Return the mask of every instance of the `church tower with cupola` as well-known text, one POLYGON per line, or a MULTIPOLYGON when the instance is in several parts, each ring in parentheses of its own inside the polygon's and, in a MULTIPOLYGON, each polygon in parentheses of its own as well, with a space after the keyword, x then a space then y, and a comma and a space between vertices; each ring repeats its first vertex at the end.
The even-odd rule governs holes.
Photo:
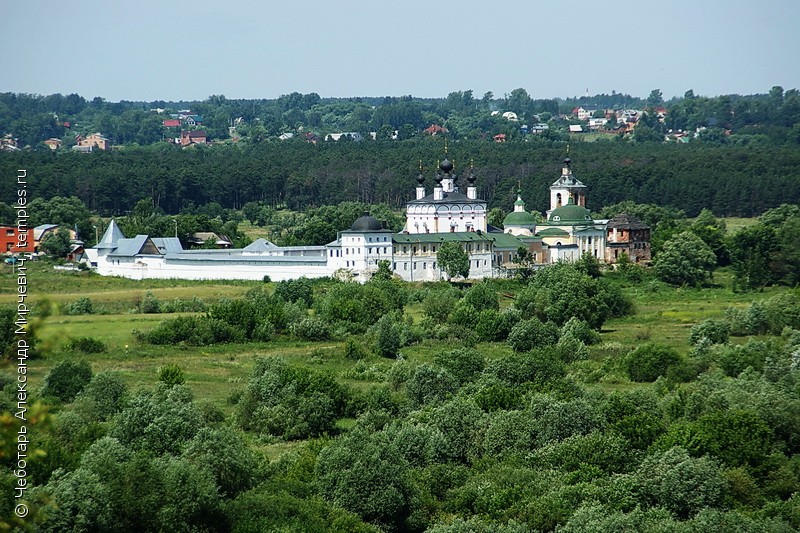
POLYGON ((517 236, 533 236, 536 231, 537 220, 535 216, 525 210, 525 203, 522 199, 521 194, 521 189, 518 189, 518 194, 517 199, 514 203, 514 211, 510 213, 504 218, 503 223, 504 232, 517 236))
POLYGON ((571 159, 565 158, 561 176, 550 186, 551 198, 550 208, 547 212, 547 221, 542 224, 537 234, 549 248, 551 262, 576 260, 586 253, 602 261, 606 255, 606 238, 605 221, 596 221, 592 219, 590 211, 586 208, 586 195, 587 187, 573 176, 571 169, 571 159))
POLYGON ((425 179, 421 165, 417 179, 416 198, 406 204, 406 222, 404 233, 414 234, 433 233, 487 232, 487 202, 478 198, 475 173, 472 167, 467 180, 466 194, 460 192, 454 163, 446 157, 439 163, 434 179, 435 183, 431 194, 426 194, 425 179))
POLYGON ((548 219, 553 210, 571 203, 581 207, 586 207, 586 193, 587 187, 581 182, 574 177, 571 168, 571 158, 565 158, 561 176, 550 186, 550 208, 547 212, 548 219))

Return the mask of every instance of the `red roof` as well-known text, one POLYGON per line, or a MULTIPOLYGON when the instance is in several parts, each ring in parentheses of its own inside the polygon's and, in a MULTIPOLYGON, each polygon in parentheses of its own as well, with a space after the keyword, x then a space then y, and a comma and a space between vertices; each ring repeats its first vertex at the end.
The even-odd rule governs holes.
POLYGON ((435 124, 431 124, 429 127, 424 130, 423 131, 428 134, 433 135, 433 134, 446 132, 449 131, 445 128, 439 125, 435 124))
POLYGON ((163 126, 166 127, 180 127, 181 125, 181 120, 179 119, 167 119, 163 121, 163 126))
POLYGON ((203 138, 207 137, 206 131, 200 130, 191 130, 193 131, 189 131, 187 136, 190 138, 203 138))

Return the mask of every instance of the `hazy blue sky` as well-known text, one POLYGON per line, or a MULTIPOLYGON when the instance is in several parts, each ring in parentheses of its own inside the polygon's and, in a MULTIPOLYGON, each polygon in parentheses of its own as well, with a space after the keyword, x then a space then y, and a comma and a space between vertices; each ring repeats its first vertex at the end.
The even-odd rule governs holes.
POLYGON ((78 93, 87 98, 101 96, 109 100, 194 100, 221 93, 230 98, 273 98, 293 91, 318 93, 324 97, 407 95, 442 98, 452 91, 472 89, 477 98, 492 90, 497 97, 523 86, 534 98, 565 97, 616 91, 644 97, 658 87, 667 99, 691 88, 699 95, 764 93, 777 84, 787 89, 800 87, 800 0, 674 0, 662 3, 645 0, 517 0, 498 2, 415 0, 403 1, 359 0, 321 1, 194 0, 181 2, 90 0, 76 2, 29 0, 4 3, 0 25, 0 92, 78 93))

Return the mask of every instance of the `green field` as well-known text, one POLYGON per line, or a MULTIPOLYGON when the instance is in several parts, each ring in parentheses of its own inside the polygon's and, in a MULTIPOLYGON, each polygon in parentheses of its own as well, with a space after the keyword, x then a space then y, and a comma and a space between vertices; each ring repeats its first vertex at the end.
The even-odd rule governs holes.
MULTIPOLYGON (((30 303, 52 303, 52 315, 46 319, 40 333, 46 356, 30 365, 33 385, 39 384, 53 366, 65 358, 84 357, 90 359, 95 371, 112 370, 121 372, 130 387, 150 385, 156 381, 159 369, 164 365, 177 364, 186 371, 188 384, 199 398, 222 402, 234 390, 244 386, 255 358, 266 356, 281 356, 297 364, 324 369, 339 375, 352 369, 356 364, 341 357, 343 342, 331 341, 314 343, 283 338, 272 342, 201 347, 183 346, 155 346, 138 343, 132 332, 152 330, 164 319, 182 314, 142 314, 137 311, 138 302, 149 292, 162 301, 197 297, 209 303, 242 295, 250 288, 264 285, 256 282, 194 282, 178 280, 153 280, 137 281, 99 276, 92 273, 53 271, 51 264, 33 264, 29 274, 30 303), (64 349, 65 342, 78 337, 93 337, 107 345, 107 353, 82 357, 64 349), (92 299, 96 314, 73 316, 62 314, 63 306, 85 296, 92 299)), ((685 355, 689 350, 688 337, 691 326, 707 318, 720 318, 729 306, 745 306, 755 298, 753 294, 734 293, 729 289, 730 276, 725 272, 716 274, 716 285, 705 289, 672 288, 656 282, 624 289, 635 305, 635 315, 608 320, 601 331, 602 342, 590 347, 590 359, 583 367, 610 357, 617 358, 645 342, 656 342, 672 346, 685 355)), ((402 350, 403 357, 412 361, 431 361, 434 353, 453 348, 448 341, 426 340, 402 350)), ((9 267, 3 266, 3 288, 0 304, 11 304, 16 297, 11 291, 12 279, 9 267)), ((506 344, 482 343, 478 348, 491 359, 512 353, 506 344)), ((420 304, 406 306, 406 313, 418 321, 424 316, 420 304)), ((389 368, 390 362, 376 358, 372 363, 379 367, 389 368)), ((370 381, 344 380, 360 387, 370 386, 370 381)), ((757 298, 766 298, 770 293, 762 293, 757 298)), ((510 305, 510 300, 504 299, 503 306, 510 305)))

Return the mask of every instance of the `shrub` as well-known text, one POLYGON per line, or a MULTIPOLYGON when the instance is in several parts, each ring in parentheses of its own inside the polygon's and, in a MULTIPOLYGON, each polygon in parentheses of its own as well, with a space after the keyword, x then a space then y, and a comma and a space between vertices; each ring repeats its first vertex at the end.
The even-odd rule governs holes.
POLYGON ((440 352, 434 355, 434 362, 445 369, 456 379, 458 383, 463 384, 472 381, 478 377, 485 367, 485 358, 481 353, 473 349, 464 348, 445 352, 440 352))
POLYGON ((765 308, 761 302, 753 302, 747 309, 741 309, 730 307, 725 311, 725 319, 729 323, 730 335, 735 336, 757 335, 767 333, 769 326, 765 308))
POLYGON ((435 367, 426 363, 421 363, 414 371, 411 377, 406 383, 406 388, 408 396, 415 405, 419 406, 431 403, 440 403, 445 400, 458 389, 457 381, 444 369, 435 367))
POLYGON ((361 285, 357 283, 341 283, 334 286, 317 304, 320 317, 326 320, 330 323, 341 322, 347 323, 362 331, 376 322, 392 308, 392 304, 386 294, 381 290, 371 285, 361 285))
POLYGON ((139 334, 138 338, 144 342, 157 345, 167 345, 183 343, 187 345, 198 346, 204 346, 219 343, 240 342, 244 340, 244 335, 242 331, 221 320, 207 317, 181 316, 162 321, 154 330, 139 334))
POLYGON ((101 421, 107 420, 112 416, 122 410, 125 404, 125 399, 127 395, 127 387, 118 373, 110 372, 102 372, 93 376, 91 380, 80 393, 79 400, 88 400, 91 404, 92 413, 101 421))
POLYGON ((372 278, 366 285, 366 287, 375 289, 382 293, 393 310, 403 310, 409 298, 407 288, 407 284, 398 279, 390 279, 372 278))
POLYGON ((525 316, 530 316, 555 323, 559 326, 563 325, 573 317, 586 321, 592 328, 599 329, 608 318, 628 314, 632 308, 630 300, 626 298, 618 287, 611 285, 604 279, 596 279, 578 271, 570 264, 556 264, 540 270, 526 288, 518 293, 514 305, 525 316))
POLYGON ((274 294, 275 297, 287 302, 301 302, 306 308, 311 307, 313 300, 313 284, 308 278, 302 277, 298 279, 281 281, 276 284, 274 294))
POLYGON ((160 381, 152 390, 139 390, 134 394, 125 407, 115 418, 115 422, 109 434, 134 450, 144 450, 159 455, 165 453, 176 453, 195 435, 202 425, 202 419, 194 403, 191 390, 185 385, 168 386, 160 381))
POLYGON ((188 300, 176 299, 170 302, 165 302, 161 303, 161 312, 164 313, 192 312, 204 312, 208 310, 208 305, 201 299, 195 296, 188 300))
POLYGON ((392 358, 396 357, 401 346, 400 329, 396 323, 394 316, 387 314, 380 319, 375 326, 375 352, 383 357, 392 358))
POLYGON ((725 344, 728 340, 730 330, 730 326, 727 321, 715 319, 707 319, 702 322, 693 326, 690 333, 689 344, 696 345, 702 338, 706 338, 713 344, 725 344))
POLYGON ((499 310, 499 304, 497 294, 490 284, 482 281, 466 291, 463 297, 462 301, 467 305, 478 311, 490 309, 497 311, 499 310))
POLYGON ((480 457, 483 445, 483 436, 488 416, 470 399, 457 396, 433 410, 431 417, 431 425, 441 433, 443 437, 442 443, 439 447, 439 453, 449 460, 464 463, 480 457))
POLYGON ((579 340, 588 346, 598 343, 600 340, 600 335, 597 331, 593 330, 587 322, 576 317, 572 317, 561 327, 561 336, 571 335, 573 337, 579 340))
POLYGON ((516 386, 528 383, 543 385, 554 381, 566 375, 564 365, 555 350, 546 348, 523 353, 516 353, 510 356, 491 361, 487 367, 485 373, 496 378, 504 384, 516 386))
POLYGON ((536 317, 519 322, 512 328, 508 336, 508 343, 515 352, 525 352, 537 348, 551 345, 557 342, 559 334, 558 328, 553 323, 544 323, 536 317))
POLYGON ((106 351, 106 345, 101 341, 92 337, 79 337, 71 340, 67 344, 67 349, 75 351, 79 351, 85 353, 102 353, 106 351))
POLYGON ((297 439, 320 435, 334 430, 336 419, 343 416, 349 396, 348 391, 330 376, 303 368, 290 366, 285 360, 277 358, 266 358, 257 360, 250 380, 244 395, 237 405, 237 422, 244 430, 252 430, 289 439, 297 439))
POLYGON ((226 497, 233 497, 239 493, 249 489, 254 483, 259 466, 257 457, 242 439, 237 432, 226 429, 201 428, 185 448, 182 456, 208 469, 213 475, 220 493, 226 497))
POLYGON ((63 313, 67 315, 76 315, 93 314, 94 312, 93 303, 91 299, 87 297, 81 297, 75 301, 64 306, 63 313))
POLYGON ((453 291, 438 290, 436 291, 430 291, 422 303, 423 311, 427 317, 429 317, 437 323, 443 323, 447 322, 451 312, 455 307, 458 300, 457 292, 453 291))
POLYGON ((261 323, 257 325, 253 332, 253 339, 257 341, 264 342, 268 342, 274 339, 276 332, 275 326, 267 319, 264 319, 261 323))
POLYGON ((646 457, 634 475, 636 491, 641 502, 646 505, 662 506, 683 519, 693 516, 703 509, 716 507, 722 504, 725 494, 727 483, 717 462, 706 457, 698 458, 690 457, 685 448, 675 447, 663 453, 646 457))
POLYGON ((345 343, 344 350, 345 359, 357 361, 364 359, 368 356, 368 352, 360 342, 355 337, 348 337, 345 343))
POLYGON ((248 298, 234 300, 226 299, 220 300, 217 304, 213 305, 209 311, 208 316, 216 320, 222 321, 242 331, 246 338, 252 338, 253 332, 263 315, 259 308, 258 303, 252 299, 248 298))
POLYGON ((529 409, 530 415, 534 421, 536 440, 540 446, 549 443, 562 440, 573 435, 584 435, 596 430, 602 429, 605 421, 599 408, 588 400, 582 398, 566 401, 555 400, 552 396, 539 394, 533 397, 529 409))
POLYGON ((535 428, 529 412, 518 410, 501 410, 491 414, 484 438, 484 446, 487 455, 493 458, 514 457, 524 457, 535 448, 535 428))
POLYGON ((647 343, 631 351, 625 358, 625 365, 631 380, 637 382, 652 382, 661 376, 665 376, 669 368, 680 363, 681 359, 680 355, 672 348, 654 343, 647 343))
POLYGON ((164 366, 159 369, 159 381, 162 382, 171 387, 177 385, 181 385, 185 383, 185 375, 182 369, 176 364, 170 364, 164 366))
POLYGON ((698 286, 711 277, 711 271, 716 267, 717 261, 716 256, 709 246, 691 231, 685 231, 665 243, 663 248, 656 258, 653 267, 655 272, 659 279, 673 285, 683 285, 698 286))
POLYGON ((518 387, 510 386, 505 383, 494 383, 487 386, 483 386, 473 397, 476 403, 485 412, 505 411, 522 408, 523 403, 522 394, 518 387))
POLYGON ((572 333, 568 333, 560 338, 554 349, 561 360, 565 363, 571 363, 577 361, 589 359, 589 352, 587 346, 579 339, 575 337, 572 333))
POLYGON ((719 365, 726 374, 731 377, 735 377, 742 373, 746 368, 751 367, 760 373, 764 368, 764 364, 767 357, 776 351, 771 349, 770 345, 762 341, 751 340, 744 344, 732 346, 728 345, 721 347, 716 354, 716 358, 719 365))
POLYGON ((55 397, 66 403, 71 402, 84 388, 92 380, 92 372, 91 367, 87 361, 74 362, 70 360, 66 360, 57 364, 48 374, 45 379, 45 383, 42 393, 45 396, 50 396, 55 397))
POLYGON ((482 341, 491 342, 500 342, 506 340, 512 329, 520 320, 521 316, 520 312, 514 309, 505 310, 501 312, 493 309, 488 309, 477 312, 477 321, 475 325, 475 332, 482 341))
POLYGON ((142 299, 140 303, 139 308, 141 313, 150 314, 162 313, 161 302, 157 299, 153 293, 148 291, 142 299))
POLYGON ((327 340, 331 338, 331 332, 330 327, 326 321, 315 317, 306 317, 298 322, 291 324, 290 329, 291 335, 299 339, 311 341, 316 341, 327 340))
POLYGON ((321 493, 325 499, 337 506, 358 514, 365 520, 384 526, 381 530, 400 530, 409 513, 414 492, 408 464, 394 445, 385 442, 381 436, 358 431, 334 442, 320 453, 314 469, 321 493))
POLYGON ((785 327, 800 329, 800 298, 793 294, 789 293, 783 293, 772 297, 764 302, 765 312, 769 326, 769 332, 775 335, 779 335, 785 327))

